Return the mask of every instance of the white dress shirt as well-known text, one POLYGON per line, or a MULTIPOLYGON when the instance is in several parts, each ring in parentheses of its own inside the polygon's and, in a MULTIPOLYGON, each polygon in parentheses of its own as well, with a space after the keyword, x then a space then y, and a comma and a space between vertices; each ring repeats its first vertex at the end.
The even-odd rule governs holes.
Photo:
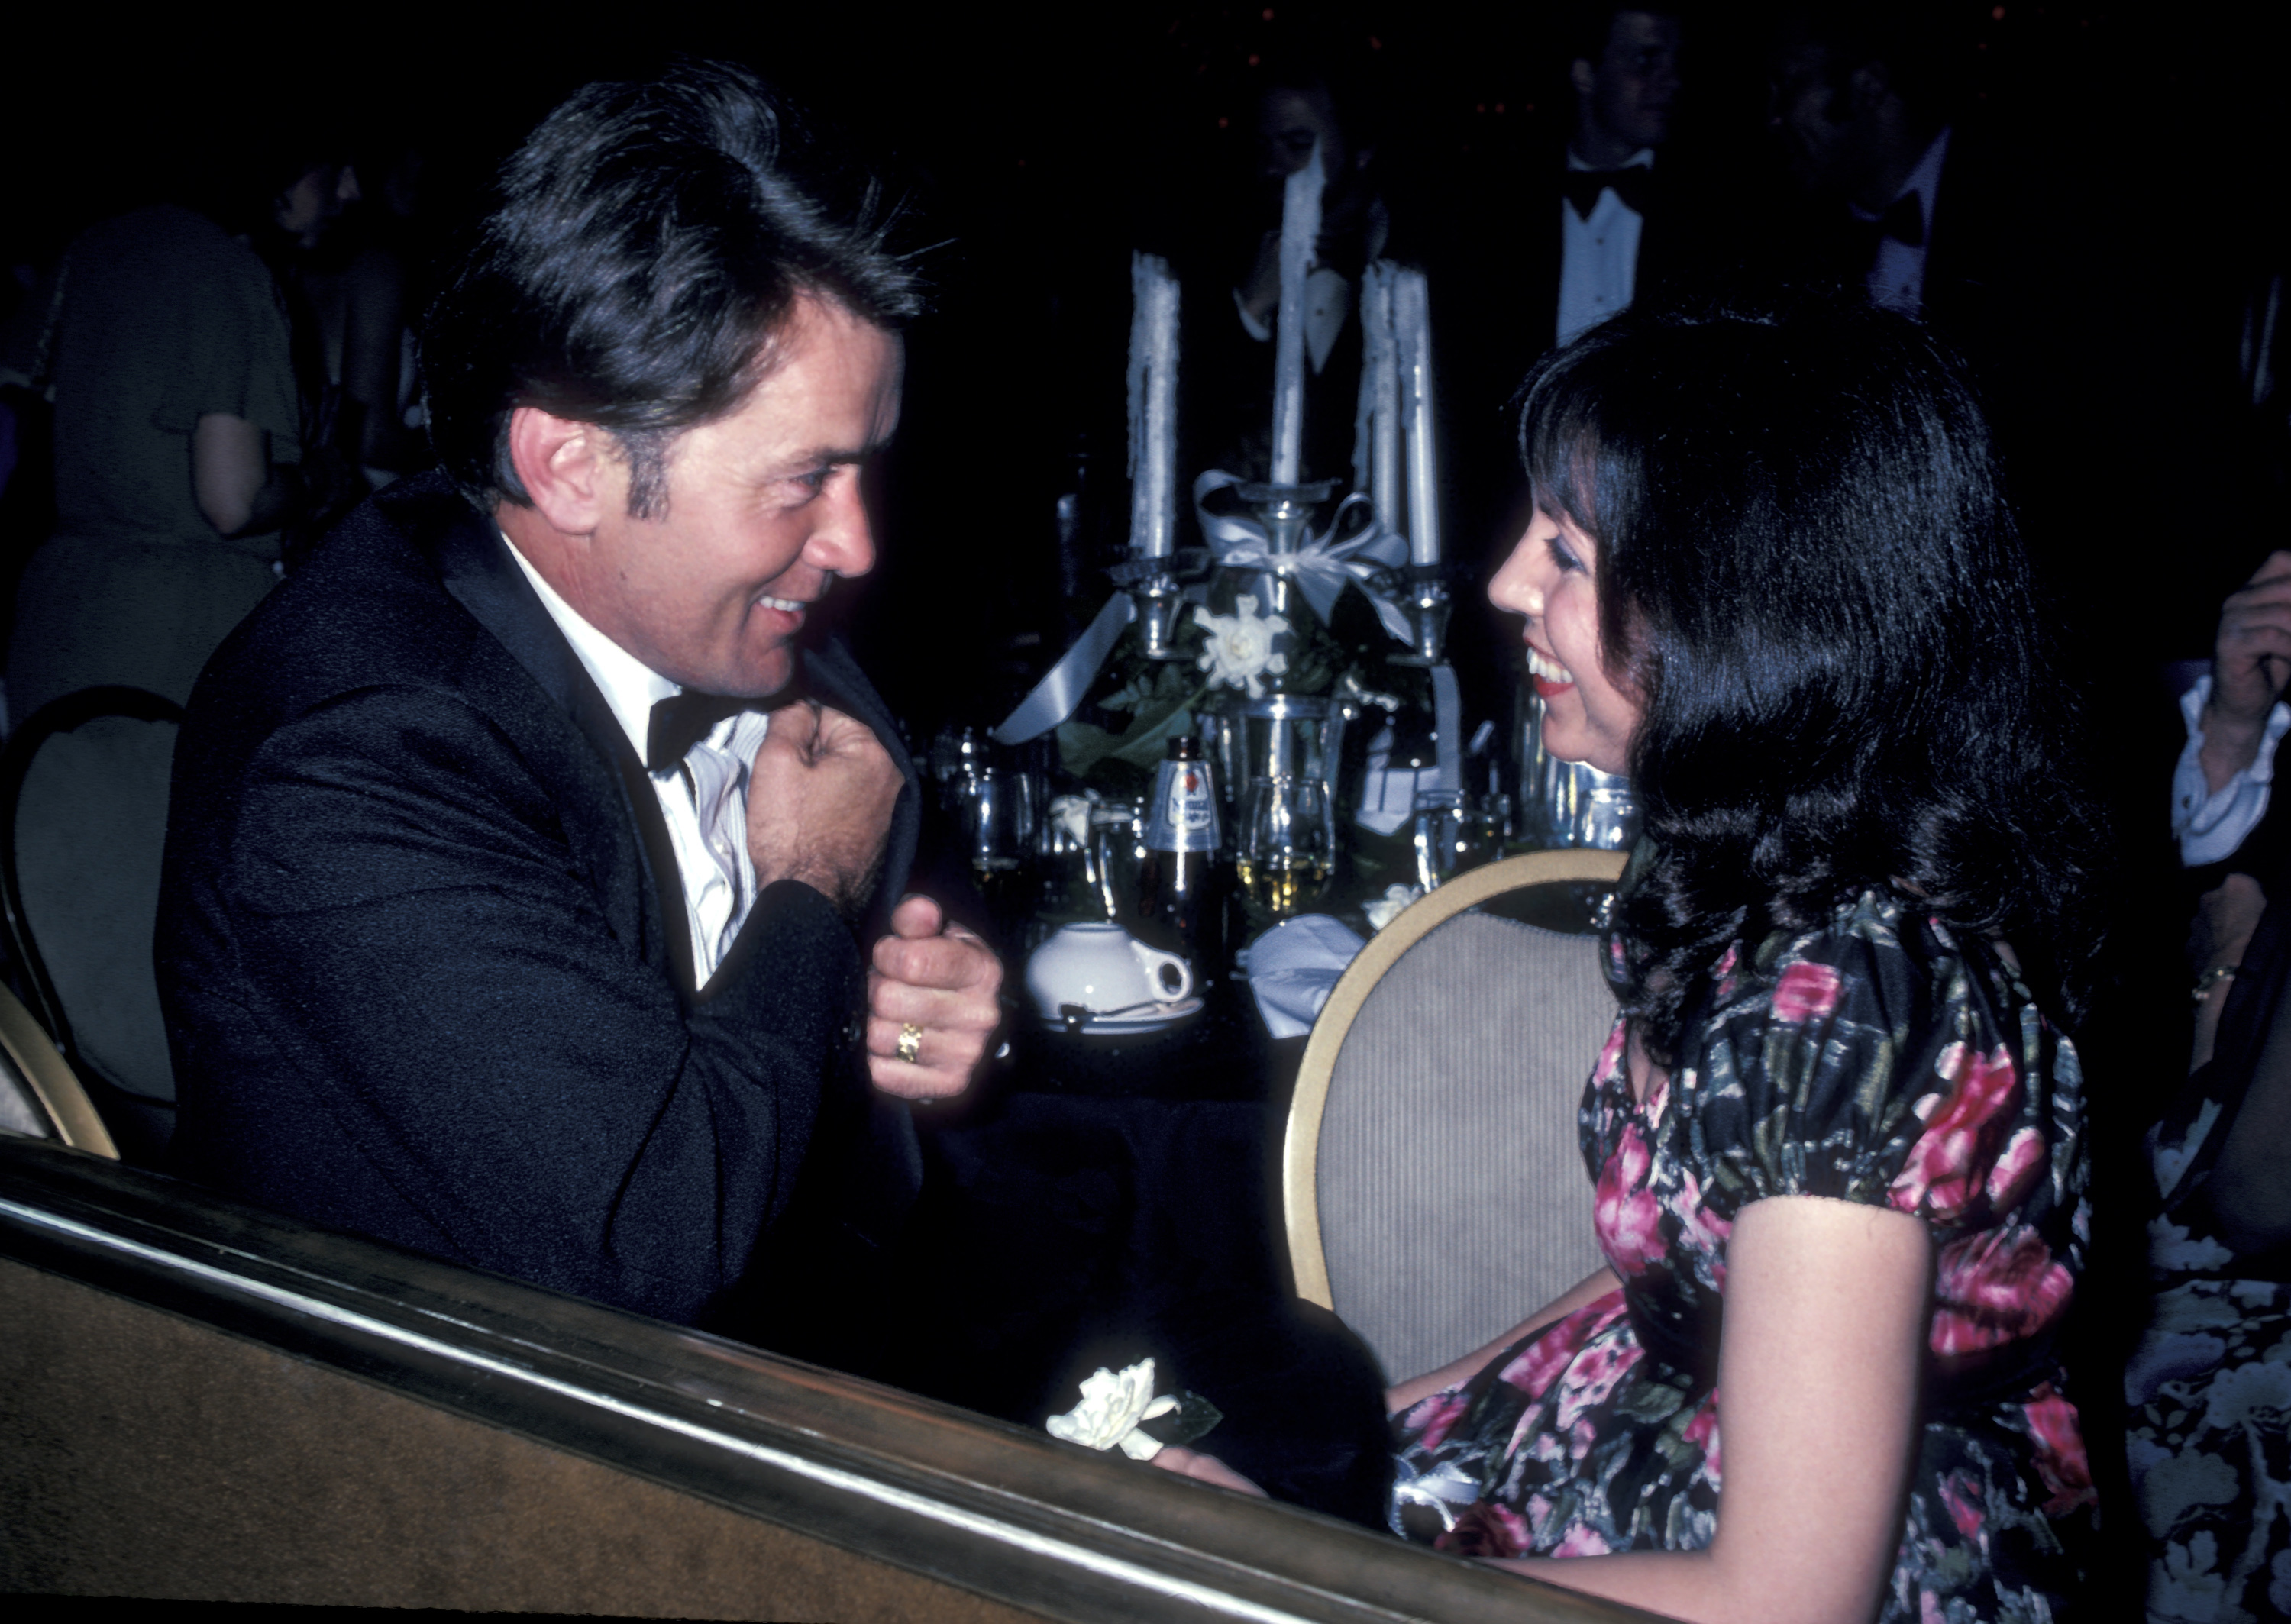
POLYGON ((2198 755, 2204 742, 2199 719, 2211 693, 2212 677, 2204 676, 2181 698, 2181 707, 2189 736, 2174 771, 2173 789, 2173 825, 2184 866, 2194 867, 2231 857, 2265 814, 2271 792, 2272 765, 2279 742, 2291 728, 2291 704, 2278 703, 2271 711, 2254 760, 2217 792, 2210 792, 2198 755))
MULTIPOLYGON (((719 720, 677 768, 649 774, 670 833, 684 895, 696 984, 703 987, 731 947, 753 903, 757 882, 746 840, 746 796, 751 763, 769 727, 766 713, 748 710, 719 720)), ((682 692, 679 685, 655 672, 590 623, 559 596, 510 542, 509 550, 599 690, 641 761, 647 755, 652 705, 682 692)))
MULTIPOLYGON (((1308 273, 1305 291, 1305 331, 1306 356, 1313 373, 1322 374, 1355 301, 1354 286, 1348 278, 1329 266, 1314 265, 1308 273)), ((1389 216, 1380 198, 1370 202, 1365 239, 1366 259, 1372 261, 1382 255, 1389 236, 1389 216)), ((1242 289, 1232 290, 1236 313, 1245 333, 1258 343, 1274 342, 1278 314, 1277 301, 1271 320, 1259 321, 1250 314, 1242 289)))
MULTIPOLYGON (((1643 214, 1627 205, 1614 189, 1601 190, 1588 220, 1578 214, 1571 203, 1562 198, 1563 250, 1555 342, 1563 345, 1584 331, 1625 309, 1634 298, 1636 261, 1644 224, 1643 214)), ((1654 157, 1652 149, 1642 149, 1617 167, 1652 167, 1654 157)), ((1583 173, 1592 168, 1569 151, 1569 170, 1583 173)))
MULTIPOLYGON (((1916 246, 1889 237, 1881 239, 1867 280, 1872 302, 1912 316, 1921 310, 1925 268, 1931 244, 1935 198, 1951 133, 1946 125, 1937 134, 1894 199, 1915 195, 1919 204, 1923 241, 1916 246)), ((1864 221, 1874 221, 1881 217, 1856 206, 1852 213, 1864 221)))
MULTIPOLYGON (((1308 273, 1305 291, 1306 355, 1314 374, 1322 373, 1343 329, 1354 298, 1351 282, 1333 269, 1317 266, 1308 273)), ((1234 292, 1237 313, 1245 332, 1258 342, 1271 342, 1275 335, 1274 323, 1258 321, 1250 313, 1240 289, 1234 292)))

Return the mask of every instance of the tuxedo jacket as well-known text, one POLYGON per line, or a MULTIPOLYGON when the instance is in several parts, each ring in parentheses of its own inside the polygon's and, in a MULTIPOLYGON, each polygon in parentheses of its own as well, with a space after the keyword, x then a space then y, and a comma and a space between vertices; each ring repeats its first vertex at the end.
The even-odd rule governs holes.
MULTIPOLYGON (((180 1093, 174 1163, 181 1173, 273 1210, 683 1323, 714 1323, 769 1270, 767 1233, 786 1215, 808 1160, 888 1155, 892 1165, 838 1165, 834 1194, 911 1200, 919 1168, 911 1132, 869 1135, 863 941, 817 891, 793 881, 767 887, 708 986, 691 993, 684 896, 657 800, 633 749, 488 519, 435 473, 399 483, 367 502, 221 647, 195 690, 177 753, 156 957, 180 1093)), ((880 896, 896 899, 913 852, 920 796, 913 773, 877 697, 840 645, 806 652, 809 690, 872 727, 904 769, 880 896)))

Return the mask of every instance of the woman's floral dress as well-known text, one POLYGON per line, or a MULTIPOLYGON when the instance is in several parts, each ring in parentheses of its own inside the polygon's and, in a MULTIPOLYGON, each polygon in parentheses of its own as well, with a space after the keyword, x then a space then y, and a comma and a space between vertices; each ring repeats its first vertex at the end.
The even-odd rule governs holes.
POLYGON ((1398 1416, 1395 1532, 1463 1555, 1564 1556, 1707 1547, 1715 1535, 1721 1485, 1723 1397, 1712 1387, 1731 1225, 1744 1205, 1768 1195, 1813 1194, 1885 1206, 1923 1218, 1937 1249, 1925 1423, 1885 1620, 2050 1620, 2078 1583, 2074 1527, 2089 1523, 2094 1497, 2078 1424, 2051 1348, 2089 1238, 2081 1077, 2073 1047, 2045 1022, 2019 978, 1984 941, 1964 944, 1894 896, 1870 893, 1839 909, 1825 929, 1768 938, 1746 967, 1730 949, 1668 1081, 1633 1100, 1620 1022, 1594 1070, 1580 1117, 1599 1239, 1623 1287, 1525 1338, 1469 1379, 1398 1416))
MULTIPOLYGON (((2159 1624, 2224 1624, 2291 1617, 2291 1254, 2241 1256, 2216 1238, 2206 1188, 2272 1023, 2262 1021, 2238 1046, 2229 1025, 2241 1013, 2232 1000, 2223 1028, 2219 1061, 2195 1074, 2185 1095, 2152 1136, 2150 1149, 2160 1210, 2149 1226, 2149 1262, 2155 1295, 2149 1325, 2126 1371, 2128 1463, 2137 1505, 2151 1542, 2147 1617, 2159 1624)), ((2259 970, 2255 948, 2245 969, 2259 970)))

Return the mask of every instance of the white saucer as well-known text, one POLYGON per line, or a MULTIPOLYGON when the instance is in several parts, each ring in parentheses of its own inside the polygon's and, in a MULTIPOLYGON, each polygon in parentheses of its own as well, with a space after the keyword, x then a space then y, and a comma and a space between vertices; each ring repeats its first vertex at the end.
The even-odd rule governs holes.
MULTIPOLYGON (((1197 995, 1177 1001, 1155 1004, 1148 1008, 1121 1015, 1092 1017, 1081 1025, 1080 1036, 1123 1036, 1150 1033, 1168 1028, 1201 1012, 1204 1001, 1197 995)), ((1066 1029, 1067 1023, 1057 1016, 1041 1017, 1042 1025, 1057 1030, 1066 1029)))

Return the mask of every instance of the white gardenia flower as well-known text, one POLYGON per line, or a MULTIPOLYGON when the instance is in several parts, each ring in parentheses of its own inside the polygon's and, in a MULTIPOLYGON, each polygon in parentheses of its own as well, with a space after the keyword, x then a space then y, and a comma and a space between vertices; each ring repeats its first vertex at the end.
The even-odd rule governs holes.
POLYGON ((1162 1447, 1158 1441, 1135 1429, 1139 1421, 1169 1413, 1179 1408, 1175 1395, 1154 1396, 1154 1363, 1148 1358, 1117 1373, 1103 1367, 1081 1383, 1081 1402, 1070 1412, 1049 1418, 1045 1428, 1055 1436, 1099 1451, 1118 1446, 1133 1459, 1151 1459, 1162 1447))
POLYGON ((1208 629, 1210 634, 1199 660, 1200 668, 1210 673, 1212 680, 1245 689, 1252 699, 1263 697, 1263 675, 1280 675, 1287 671, 1286 655, 1273 652, 1274 638, 1291 629, 1284 615, 1258 615, 1258 600, 1252 594, 1239 594, 1233 615, 1218 615, 1197 605, 1194 612, 1195 622, 1208 629))
POLYGON ((1066 838, 1072 848, 1079 849, 1088 845, 1090 814, 1099 800, 1095 791, 1079 794, 1062 794, 1051 800, 1049 808, 1050 819, 1066 838))
POLYGON ((1363 904, 1363 912, 1372 930, 1381 931, 1408 906, 1422 896, 1421 888, 1410 885, 1395 883, 1387 887, 1384 896, 1363 904))

